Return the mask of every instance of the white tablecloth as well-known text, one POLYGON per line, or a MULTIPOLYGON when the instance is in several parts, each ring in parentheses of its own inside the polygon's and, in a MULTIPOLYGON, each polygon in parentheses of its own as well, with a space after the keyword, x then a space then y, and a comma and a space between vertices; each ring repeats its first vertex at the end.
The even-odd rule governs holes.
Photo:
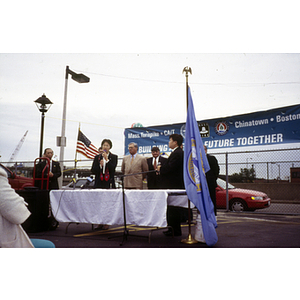
MULTIPOLYGON (((185 190, 166 190, 166 191, 168 194, 167 204, 170 206, 177 206, 181 207, 188 208, 188 198, 185 190)), ((190 204, 190 208, 194 208, 195 206, 191 201, 190 204)))
MULTIPOLYGON (((124 225, 123 197, 121 189, 109 190, 99 189, 83 190, 51 190, 50 197, 52 212, 57 221, 62 222, 71 222, 97 224, 120 225, 124 225)), ((131 224, 141 226, 148 226, 163 227, 167 226, 166 215, 167 205, 175 206, 188 207, 188 199, 184 190, 125 190, 125 198, 126 224, 131 224)), ((191 202, 191 208, 195 207, 191 202)))
MULTIPOLYGON (((51 190, 50 197, 52 212, 57 221, 62 222, 68 222, 115 225, 124 225, 124 220, 122 190, 111 190, 96 189, 92 190, 51 190)), ((168 195, 165 190, 125 190, 126 224, 132 224, 140 226, 148 226, 163 227, 167 226, 166 217, 167 201, 168 195)))
POLYGON ((57 221, 62 222, 69 222, 84 223, 97 224, 120 225, 124 224, 123 215, 122 190, 99 190, 93 189, 91 190, 52 190, 50 193, 50 197, 52 212, 57 221))
POLYGON ((125 190, 126 216, 127 224, 132 224, 140 226, 147 226, 166 227, 167 225, 166 217, 167 203, 167 199, 168 195, 165 191, 137 190, 125 190))

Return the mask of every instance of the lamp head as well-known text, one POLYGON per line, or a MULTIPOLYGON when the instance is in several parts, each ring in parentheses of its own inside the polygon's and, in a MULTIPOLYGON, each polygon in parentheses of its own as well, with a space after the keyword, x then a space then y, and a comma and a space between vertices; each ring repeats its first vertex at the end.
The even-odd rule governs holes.
POLYGON ((37 107, 38 108, 40 112, 44 113, 48 111, 53 103, 47 98, 45 94, 44 94, 36 100, 34 102, 36 103, 37 107))
POLYGON ((90 80, 91 79, 83 74, 79 74, 75 73, 73 74, 72 75, 72 79, 77 82, 80 83, 88 83, 90 80))

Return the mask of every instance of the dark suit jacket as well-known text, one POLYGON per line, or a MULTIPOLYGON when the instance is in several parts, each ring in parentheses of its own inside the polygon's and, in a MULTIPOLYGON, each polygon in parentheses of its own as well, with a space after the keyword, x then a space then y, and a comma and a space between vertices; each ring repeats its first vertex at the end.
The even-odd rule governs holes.
POLYGON ((109 157, 108 155, 109 161, 105 167, 105 172, 107 172, 108 170, 109 176, 109 180, 107 181, 104 179, 105 180, 101 180, 101 172, 105 177, 105 174, 103 174, 103 169, 100 168, 100 161, 103 160, 103 156, 99 155, 95 156, 91 170, 92 173, 95 174, 95 181, 94 188, 108 188, 106 189, 112 188, 116 188, 115 185, 115 178, 114 180, 115 171, 117 164, 118 160, 118 156, 114 154, 110 153, 109 152, 109 157))
POLYGON ((183 150, 179 147, 171 153, 166 162, 161 168, 160 172, 162 177, 162 187, 166 189, 184 189, 183 168, 184 154, 183 150))
POLYGON ((216 181, 219 175, 220 168, 219 167, 217 159, 214 156, 207 154, 207 158, 209 163, 210 169, 206 174, 206 178, 207 180, 208 186, 212 188, 216 188, 217 186, 217 185, 216 181))
MULTIPOLYGON (((157 172, 151 172, 153 173, 148 173, 147 178, 147 183, 148 189, 158 189, 162 188, 161 183, 161 175, 156 173, 157 172)), ((152 162, 153 162, 153 157, 151 157, 147 159, 147 163, 148 165, 149 171, 153 171, 154 169, 152 162)), ((161 156, 160 155, 158 160, 161 164, 161 166, 164 165, 167 160, 167 159, 161 156)))
MULTIPOLYGON (((52 159, 52 170, 49 170, 53 173, 53 177, 49 177, 49 190, 58 189, 59 189, 58 180, 57 180, 61 175, 61 170, 59 162, 53 161, 52 159)), ((42 160, 37 166, 36 172, 36 176, 37 178, 41 178, 42 176, 42 172, 46 165, 46 160, 42 160)), ((46 178, 48 172, 47 167, 44 172, 44 178, 46 178)), ((45 179, 43 182, 43 189, 46 189, 46 185, 47 183, 45 179)), ((40 180, 36 183, 38 183, 38 187, 41 188, 41 184, 42 182, 40 180)))

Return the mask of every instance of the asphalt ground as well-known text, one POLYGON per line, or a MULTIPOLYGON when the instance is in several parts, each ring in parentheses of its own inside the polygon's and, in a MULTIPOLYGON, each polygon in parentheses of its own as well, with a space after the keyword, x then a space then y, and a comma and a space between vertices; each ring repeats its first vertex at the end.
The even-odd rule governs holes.
MULTIPOLYGON (((175 299, 207 297, 215 299, 229 297, 234 300, 243 299, 271 299, 295 298, 298 292, 298 276, 300 265, 299 255, 300 237, 300 215, 293 215, 253 213, 235 213, 218 210, 218 241, 212 248, 203 243, 189 244, 180 241, 188 237, 188 224, 182 224, 183 235, 179 237, 167 237, 162 233, 164 229, 151 232, 150 228, 128 226, 129 234, 123 244, 124 226, 110 226, 109 230, 93 231, 91 224, 70 224, 66 233, 67 223, 61 223, 56 230, 33 233, 29 233, 29 237, 51 240, 58 249, 35 249, 20 249, 20 251, 5 251, 0 259, 1 271, 3 268, 3 294, 10 295, 15 299, 24 295, 24 290, 29 290, 35 300, 42 295, 46 299, 93 299, 98 298, 117 299, 122 298, 141 299, 175 299), (18 289, 13 278, 19 278, 15 271, 20 269, 22 279, 18 281, 18 289), (34 284, 29 284, 30 279, 34 284), (151 238, 149 244, 149 232, 151 238)), ((194 236, 195 225, 191 225, 191 231, 194 236)))
MULTIPOLYGON (((218 226, 216 230, 218 237, 218 241, 213 247, 209 247, 205 244, 199 242, 190 244, 181 241, 189 238, 189 228, 188 224, 182 223, 182 237, 168 237, 163 234, 164 229, 153 230, 157 228, 141 227, 127 225, 127 234, 124 234, 124 226, 110 226, 108 230, 97 230, 93 229, 91 224, 60 223, 58 228, 52 231, 48 231, 32 233, 28 233, 30 238, 34 238, 50 240, 55 244, 56 248, 300 248, 300 215, 295 215, 257 214, 245 212, 237 213, 222 211, 218 211, 218 226)), ((191 237, 194 237, 195 225, 191 223, 191 237)))

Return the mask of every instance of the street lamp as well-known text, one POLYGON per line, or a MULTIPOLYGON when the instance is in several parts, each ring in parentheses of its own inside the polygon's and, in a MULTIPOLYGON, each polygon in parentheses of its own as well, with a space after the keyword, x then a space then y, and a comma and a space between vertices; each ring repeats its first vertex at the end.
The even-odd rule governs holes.
MULTIPOLYGON (((69 69, 68 65, 66 68, 65 80, 64 99, 63 109, 62 122, 62 127, 61 136, 57 138, 57 146, 60 147, 60 157, 59 161, 63 171, 64 167, 63 169, 64 153, 64 147, 66 147, 65 126, 66 128, 66 117, 67 97, 68 76, 70 74, 72 79, 77 82, 80 83, 88 83, 91 79, 83 74, 78 74, 74 72, 69 69)), ((63 175, 58 179, 60 188, 62 187, 63 179, 63 175)))
POLYGON ((42 157, 43 142, 44 124, 45 114, 50 108, 53 103, 47 98, 45 94, 44 94, 36 100, 33 102, 35 102, 37 107, 42 114, 41 117, 41 125, 40 144, 40 148, 39 157, 42 157))

